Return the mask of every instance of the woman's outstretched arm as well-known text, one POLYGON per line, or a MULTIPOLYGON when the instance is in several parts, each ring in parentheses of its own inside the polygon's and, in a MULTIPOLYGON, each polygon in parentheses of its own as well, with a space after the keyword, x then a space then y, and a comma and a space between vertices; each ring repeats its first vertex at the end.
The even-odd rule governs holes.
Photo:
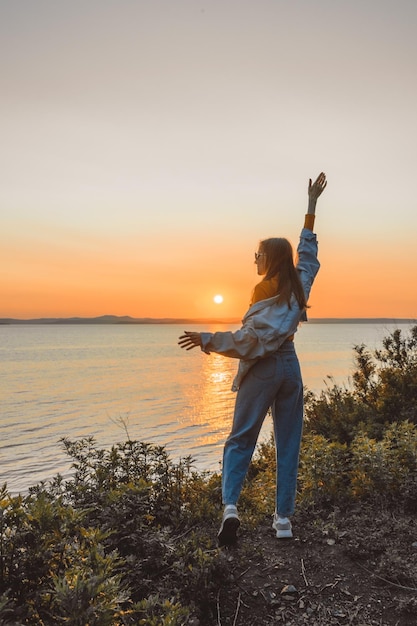
POLYGON ((309 196, 307 215, 306 213, 304 227, 312 231, 313 231, 314 227, 315 217, 315 213, 317 200, 325 188, 327 184, 325 173, 321 172, 314 183, 309 178, 308 193, 308 198, 309 196))

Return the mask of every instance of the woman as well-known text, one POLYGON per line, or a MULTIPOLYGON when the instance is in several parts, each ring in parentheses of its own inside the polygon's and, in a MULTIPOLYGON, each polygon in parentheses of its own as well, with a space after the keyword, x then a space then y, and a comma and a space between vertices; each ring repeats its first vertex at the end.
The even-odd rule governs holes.
POLYGON ((317 240, 313 230, 317 200, 327 185, 325 173, 321 173, 313 184, 310 178, 308 188, 308 208, 297 251, 298 261, 294 267, 292 247, 286 239, 274 238, 261 241, 255 259, 258 274, 265 277, 255 286, 250 307, 242 322, 242 328, 235 332, 202 333, 186 331, 179 338, 179 346, 188 350, 199 347, 208 354, 212 351, 229 357, 241 359, 233 387, 237 392, 232 429, 224 447, 222 479, 223 518, 218 537, 220 546, 235 543, 240 522, 236 506, 264 419, 270 407, 272 412, 276 450, 277 469, 276 484, 276 507, 272 525, 278 539, 292 538, 290 517, 294 511, 299 456, 303 419, 303 383, 293 340, 300 321, 306 320, 306 309, 311 287, 320 266, 317 257, 317 240))

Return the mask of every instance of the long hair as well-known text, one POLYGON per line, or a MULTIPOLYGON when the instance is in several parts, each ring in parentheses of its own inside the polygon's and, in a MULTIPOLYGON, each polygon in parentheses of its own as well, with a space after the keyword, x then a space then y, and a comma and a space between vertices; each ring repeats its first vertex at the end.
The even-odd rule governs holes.
POLYGON ((263 280, 269 280, 276 277, 278 281, 278 287, 279 303, 285 302, 290 308, 290 300, 293 293, 301 310, 307 308, 307 303, 301 281, 297 270, 294 264, 294 259, 293 250, 290 242, 284 238, 269 238, 260 242, 260 248, 265 255, 265 260, 266 274, 263 280))

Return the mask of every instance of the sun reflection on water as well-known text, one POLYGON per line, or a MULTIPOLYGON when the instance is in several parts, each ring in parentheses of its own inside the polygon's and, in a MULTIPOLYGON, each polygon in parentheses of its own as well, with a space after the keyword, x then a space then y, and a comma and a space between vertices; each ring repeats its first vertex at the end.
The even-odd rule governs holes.
POLYGON ((212 445, 220 441, 223 442, 230 430, 232 420, 235 397, 235 393, 231 391, 232 382, 236 372, 237 361, 226 358, 216 354, 211 354, 201 359, 198 367, 195 372, 195 379, 185 387, 184 392, 187 399, 187 410, 184 416, 184 422, 205 427, 202 435, 193 441, 195 448, 204 445, 212 445))

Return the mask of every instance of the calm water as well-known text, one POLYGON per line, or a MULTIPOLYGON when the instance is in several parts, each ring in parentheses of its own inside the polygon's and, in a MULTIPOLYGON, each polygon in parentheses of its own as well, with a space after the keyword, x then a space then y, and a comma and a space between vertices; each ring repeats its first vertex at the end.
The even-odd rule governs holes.
MULTIPOLYGON (((0 483, 7 481, 11 493, 24 492, 29 486, 58 473, 68 474, 70 463, 59 442, 61 437, 76 438, 93 435, 100 446, 106 447, 126 439, 126 427, 131 438, 165 445, 173 459, 192 454, 197 469, 219 470, 224 441, 230 428, 235 396, 230 390, 238 362, 213 354, 207 357, 198 350, 183 352, 177 345, 177 339, 183 328, 177 325, 54 325, 0 326, 0 483)), ((338 383, 348 385, 353 366, 353 345, 363 343, 373 350, 394 328, 401 327, 405 333, 412 324, 304 324, 296 335, 296 343, 306 387, 317 393, 324 388, 330 375, 338 383)), ((261 436, 267 438, 272 427, 267 417, 261 436)), ((238 327, 221 325, 203 328, 209 330, 230 330, 238 327)), ((202 330, 201 326, 188 325, 188 329, 202 330)))

